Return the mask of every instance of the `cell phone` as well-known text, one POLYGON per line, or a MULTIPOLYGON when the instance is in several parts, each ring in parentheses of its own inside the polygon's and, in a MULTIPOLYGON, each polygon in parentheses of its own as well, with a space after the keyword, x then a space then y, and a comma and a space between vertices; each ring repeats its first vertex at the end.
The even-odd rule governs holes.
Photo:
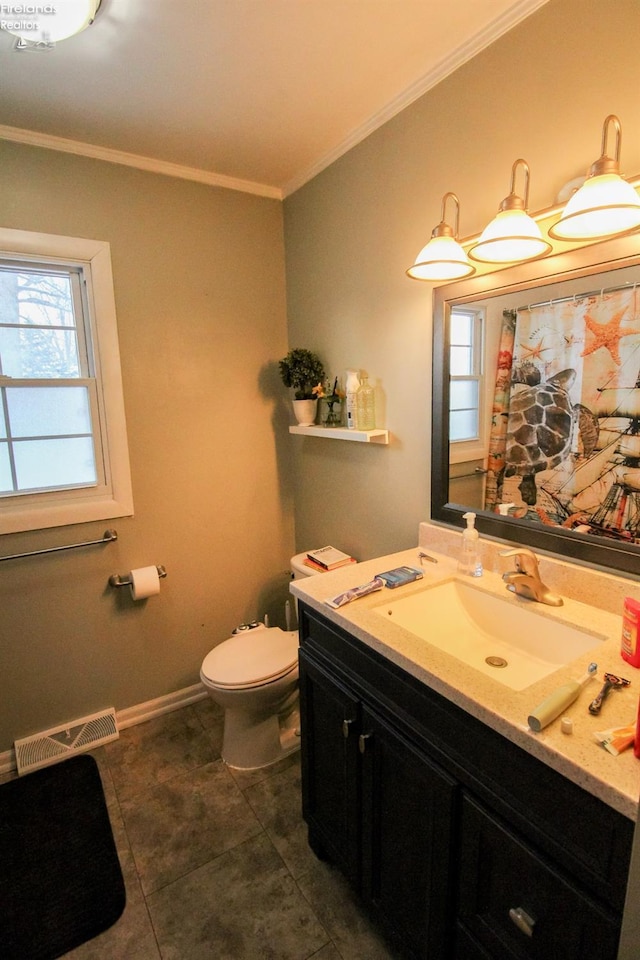
POLYGON ((421 570, 406 566, 401 566, 385 572, 375 575, 384 581, 389 588, 395 588, 423 578, 423 574, 421 570))

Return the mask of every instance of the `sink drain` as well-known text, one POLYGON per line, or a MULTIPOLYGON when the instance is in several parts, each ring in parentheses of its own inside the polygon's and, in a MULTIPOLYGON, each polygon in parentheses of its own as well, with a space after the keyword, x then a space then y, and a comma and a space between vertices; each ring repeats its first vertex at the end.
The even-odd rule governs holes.
POLYGON ((485 662, 492 667, 501 668, 508 666, 508 661, 502 657, 498 656, 490 656, 485 658, 485 662))

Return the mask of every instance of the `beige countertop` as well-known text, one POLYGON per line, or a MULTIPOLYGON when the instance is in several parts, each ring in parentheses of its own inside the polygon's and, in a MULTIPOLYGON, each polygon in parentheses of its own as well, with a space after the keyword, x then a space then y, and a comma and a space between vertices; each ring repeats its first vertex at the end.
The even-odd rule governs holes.
POLYGON ((512 596, 499 575, 490 571, 472 582, 512 603, 534 607, 537 615, 568 622, 606 637, 598 643, 597 656, 591 651, 521 691, 514 691, 379 615, 373 608, 402 598, 457 575, 455 559, 425 548, 439 563, 424 563, 422 580, 389 591, 388 587, 333 610, 325 601, 346 590, 370 581, 377 573, 403 564, 419 568, 418 547, 292 582, 290 591, 298 598, 461 708, 627 817, 636 821, 640 791, 640 760, 636 759, 631 748, 616 757, 607 752, 594 738, 594 732, 635 722, 640 694, 640 671, 626 663, 620 656, 621 615, 566 597, 562 607, 554 608, 512 596), (573 734, 562 733, 560 717, 539 733, 531 731, 526 718, 545 697, 567 681, 582 677, 593 659, 599 664, 596 676, 581 692, 579 697, 563 714, 573 720, 573 734), (588 713, 588 705, 602 686, 605 671, 632 680, 630 687, 611 691, 598 717, 588 713))

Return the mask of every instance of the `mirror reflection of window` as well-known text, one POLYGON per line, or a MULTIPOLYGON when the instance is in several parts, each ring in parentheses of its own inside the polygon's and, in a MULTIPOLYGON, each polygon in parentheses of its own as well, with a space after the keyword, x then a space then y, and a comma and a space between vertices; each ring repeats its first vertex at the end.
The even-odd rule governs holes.
POLYGON ((451 311, 450 326, 450 443, 458 443, 469 441, 481 442, 480 428, 481 418, 480 404, 483 360, 482 339, 483 316, 481 310, 468 310, 457 308, 451 311))
POLYGON ((484 402, 484 341, 485 313, 482 308, 456 307, 451 311, 449 329, 450 375, 449 431, 450 441, 450 456, 453 465, 450 474, 451 498, 480 510, 484 502, 485 449, 484 402))

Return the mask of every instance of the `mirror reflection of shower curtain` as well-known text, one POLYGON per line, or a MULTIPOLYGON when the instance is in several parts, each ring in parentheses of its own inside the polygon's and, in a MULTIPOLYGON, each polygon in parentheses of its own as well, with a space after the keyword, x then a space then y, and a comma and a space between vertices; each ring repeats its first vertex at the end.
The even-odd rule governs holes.
POLYGON ((507 429, 516 320, 516 310, 504 310, 503 315, 503 322, 498 354, 496 378, 491 420, 485 492, 485 509, 494 510, 502 501, 502 488, 504 473, 507 429))
POLYGON ((515 502, 517 513, 534 520, 640 542, 640 320, 635 286, 628 286, 519 309, 516 317, 509 385, 505 381, 510 320, 505 317, 503 333, 506 354, 499 360, 488 467, 495 476, 495 491, 489 483, 485 509, 495 509, 498 503, 515 502))

